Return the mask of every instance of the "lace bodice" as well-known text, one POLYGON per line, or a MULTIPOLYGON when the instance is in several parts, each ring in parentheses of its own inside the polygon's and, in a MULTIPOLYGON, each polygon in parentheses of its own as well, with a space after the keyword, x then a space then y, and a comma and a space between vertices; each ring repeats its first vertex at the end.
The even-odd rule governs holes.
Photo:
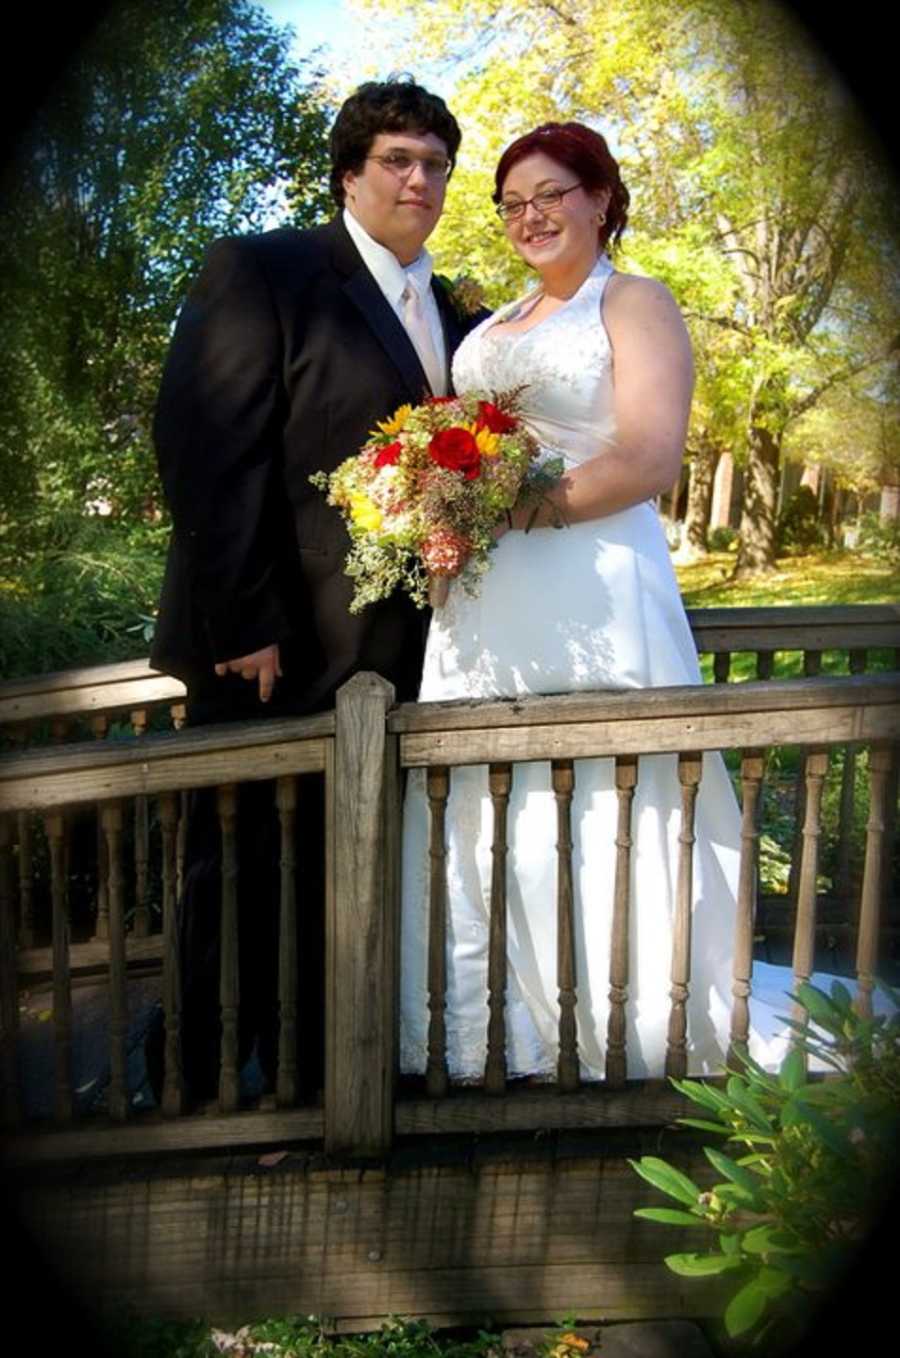
POLYGON ((453 379, 456 392, 476 391, 499 392, 527 383, 520 402, 523 418, 544 447, 573 465, 597 454, 614 436, 614 424, 611 345, 600 314, 603 295, 613 268, 603 254, 579 289, 561 308, 526 331, 508 332, 501 323, 523 305, 521 299, 500 309, 471 332, 456 353, 453 363, 453 379))

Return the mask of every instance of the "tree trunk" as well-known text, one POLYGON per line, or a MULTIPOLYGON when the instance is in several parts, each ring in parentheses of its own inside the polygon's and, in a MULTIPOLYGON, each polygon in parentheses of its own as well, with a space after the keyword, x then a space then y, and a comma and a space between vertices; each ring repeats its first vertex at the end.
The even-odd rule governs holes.
POLYGON ((707 554, 707 535, 710 521, 715 474, 721 453, 720 449, 710 442, 703 440, 691 459, 689 466, 689 488, 682 540, 679 554, 680 558, 696 559, 707 554))
POLYGON ((771 429, 755 420, 751 411, 748 458, 744 483, 745 494, 740 531, 740 543, 735 578, 773 569, 776 558, 776 516, 781 440, 771 429))

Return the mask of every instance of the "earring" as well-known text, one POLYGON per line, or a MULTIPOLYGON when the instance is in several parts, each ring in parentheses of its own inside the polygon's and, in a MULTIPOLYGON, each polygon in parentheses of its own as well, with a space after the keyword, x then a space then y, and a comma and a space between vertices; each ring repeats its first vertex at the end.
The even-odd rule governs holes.
POLYGON ((601 211, 598 215, 598 225, 601 227, 606 224, 606 220, 607 220, 605 212, 601 211))

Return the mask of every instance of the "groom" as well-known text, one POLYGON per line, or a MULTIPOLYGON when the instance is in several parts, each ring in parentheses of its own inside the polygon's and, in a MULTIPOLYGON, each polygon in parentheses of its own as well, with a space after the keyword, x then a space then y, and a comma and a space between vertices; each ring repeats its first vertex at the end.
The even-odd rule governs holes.
MULTIPOLYGON (((314 712, 332 706, 336 690, 358 670, 375 670, 395 685, 398 701, 416 697, 424 644, 423 617, 401 593, 354 616, 348 610, 353 586, 342 570, 349 540, 339 515, 309 483, 311 472, 332 469, 363 446, 370 431, 402 404, 446 393, 452 352, 478 316, 464 321, 433 274, 424 244, 439 220, 461 133, 443 100, 408 80, 364 84, 342 106, 331 133, 331 190, 341 211, 328 225, 303 232, 290 228, 215 242, 181 314, 165 367, 154 428, 160 473, 174 523, 151 663, 187 682, 189 724, 314 712)), ((246 1059, 256 1039, 264 1073, 272 1081, 276 1045, 278 837, 270 786, 245 784, 239 809, 240 1057, 246 1059)), ((218 1057, 219 835, 212 792, 196 794, 189 821, 180 927, 184 985, 182 1027, 185 1076, 195 1098, 213 1097, 218 1057)), ((320 1024, 319 982, 304 977, 310 1027, 320 1024)), ((147 1046, 151 1081, 159 1086, 162 1038, 157 1031, 147 1046)), ((302 851, 320 864, 322 845, 308 835, 302 851)), ((320 950, 314 920, 306 949, 320 950)))

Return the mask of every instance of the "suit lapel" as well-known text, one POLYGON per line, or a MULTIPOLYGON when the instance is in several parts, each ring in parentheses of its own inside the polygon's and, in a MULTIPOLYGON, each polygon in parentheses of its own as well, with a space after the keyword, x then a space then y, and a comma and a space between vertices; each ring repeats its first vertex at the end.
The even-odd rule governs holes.
POLYGON ((336 269, 344 278, 343 289, 346 296, 358 309, 401 375, 413 403, 418 403, 429 394, 430 388, 419 358, 402 324, 364 263, 340 218, 336 218, 332 223, 333 241, 332 257, 336 269))

